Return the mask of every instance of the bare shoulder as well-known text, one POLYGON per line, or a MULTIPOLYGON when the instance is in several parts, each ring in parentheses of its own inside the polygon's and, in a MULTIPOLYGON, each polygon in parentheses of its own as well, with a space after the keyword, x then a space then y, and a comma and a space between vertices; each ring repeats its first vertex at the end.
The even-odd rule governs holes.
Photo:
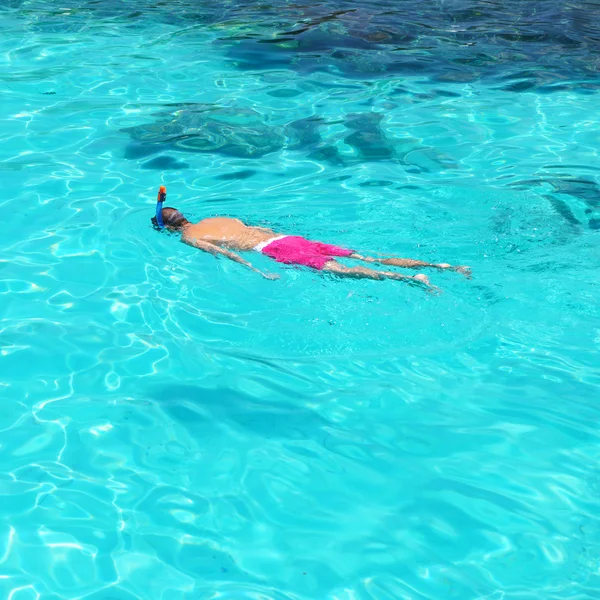
POLYGON ((233 227, 238 228, 243 228, 247 226, 239 219, 227 217, 210 217, 205 219, 204 219, 193 225, 193 227, 199 230, 206 230, 229 229, 233 227))
POLYGON ((192 240, 202 240, 210 242, 213 242, 214 239, 218 239, 215 233, 214 229, 211 225, 203 221, 186 227, 182 235, 182 239, 185 241, 192 240))
POLYGON ((226 245, 231 246, 235 246, 239 239, 244 237, 247 228, 240 220, 223 217, 213 217, 201 221, 186 228, 185 235, 188 238, 209 242, 213 244, 221 246, 226 245))

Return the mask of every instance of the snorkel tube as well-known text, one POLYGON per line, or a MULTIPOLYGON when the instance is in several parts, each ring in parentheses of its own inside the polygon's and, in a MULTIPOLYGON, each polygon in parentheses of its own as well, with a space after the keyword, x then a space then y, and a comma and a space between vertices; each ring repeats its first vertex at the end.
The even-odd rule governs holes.
POLYGON ((165 227, 162 216, 162 212, 163 204, 166 199, 167 190, 165 186, 160 186, 158 193, 156 207, 156 224, 159 229, 164 229, 165 227))

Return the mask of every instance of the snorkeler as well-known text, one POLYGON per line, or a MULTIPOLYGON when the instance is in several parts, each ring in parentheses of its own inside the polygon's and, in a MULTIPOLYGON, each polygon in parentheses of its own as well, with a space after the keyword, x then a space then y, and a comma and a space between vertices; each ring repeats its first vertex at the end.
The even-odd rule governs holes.
POLYGON ((397 267, 414 268, 424 267, 456 271, 469 277, 470 273, 469 267, 455 266, 446 263, 434 264, 416 260, 390 257, 385 259, 363 256, 352 250, 318 242, 310 241, 302 237, 290 235, 281 235, 267 228, 248 226, 238 219, 220 217, 204 219, 195 224, 190 222, 177 209, 161 206, 166 198, 166 188, 161 186, 158 195, 156 214, 152 219, 154 226, 160 229, 166 228, 172 231, 181 231, 183 242, 216 256, 221 255, 247 267, 268 279, 277 279, 278 276, 261 272, 250 263, 232 251, 256 251, 281 263, 299 265, 345 277, 362 278, 377 280, 388 279, 403 280, 414 283, 429 286, 429 278, 423 274, 409 276, 390 271, 381 271, 359 266, 347 267, 336 261, 333 257, 344 257, 365 262, 397 267))

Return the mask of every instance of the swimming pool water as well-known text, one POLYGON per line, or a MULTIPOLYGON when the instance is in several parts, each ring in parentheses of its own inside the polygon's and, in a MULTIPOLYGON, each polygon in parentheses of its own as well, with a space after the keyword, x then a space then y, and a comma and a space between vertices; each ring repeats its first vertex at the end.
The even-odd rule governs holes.
POLYGON ((12 600, 180 600, 219 599, 292 600, 555 599, 600 597, 599 283, 600 190, 598 98, 598 3, 487 1, 265 3, 0 0, 0 213, 3 225, 0 241, 0 597, 12 600), (169 190, 168 204, 196 218, 219 214, 356 249, 472 266, 472 281, 452 273, 430 273, 438 296, 395 282, 337 280, 252 256, 254 264, 282 276, 269 282, 240 266, 202 254, 150 228, 157 188, 163 183, 169 190))

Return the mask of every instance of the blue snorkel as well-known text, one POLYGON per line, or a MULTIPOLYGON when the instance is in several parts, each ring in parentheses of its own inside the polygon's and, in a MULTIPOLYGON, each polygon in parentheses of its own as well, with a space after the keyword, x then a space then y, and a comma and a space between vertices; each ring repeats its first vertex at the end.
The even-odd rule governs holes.
POLYGON ((165 186, 160 186, 158 193, 156 207, 156 221, 155 225, 161 230, 165 228, 162 216, 162 212, 163 204, 166 199, 166 194, 167 194, 165 186))

